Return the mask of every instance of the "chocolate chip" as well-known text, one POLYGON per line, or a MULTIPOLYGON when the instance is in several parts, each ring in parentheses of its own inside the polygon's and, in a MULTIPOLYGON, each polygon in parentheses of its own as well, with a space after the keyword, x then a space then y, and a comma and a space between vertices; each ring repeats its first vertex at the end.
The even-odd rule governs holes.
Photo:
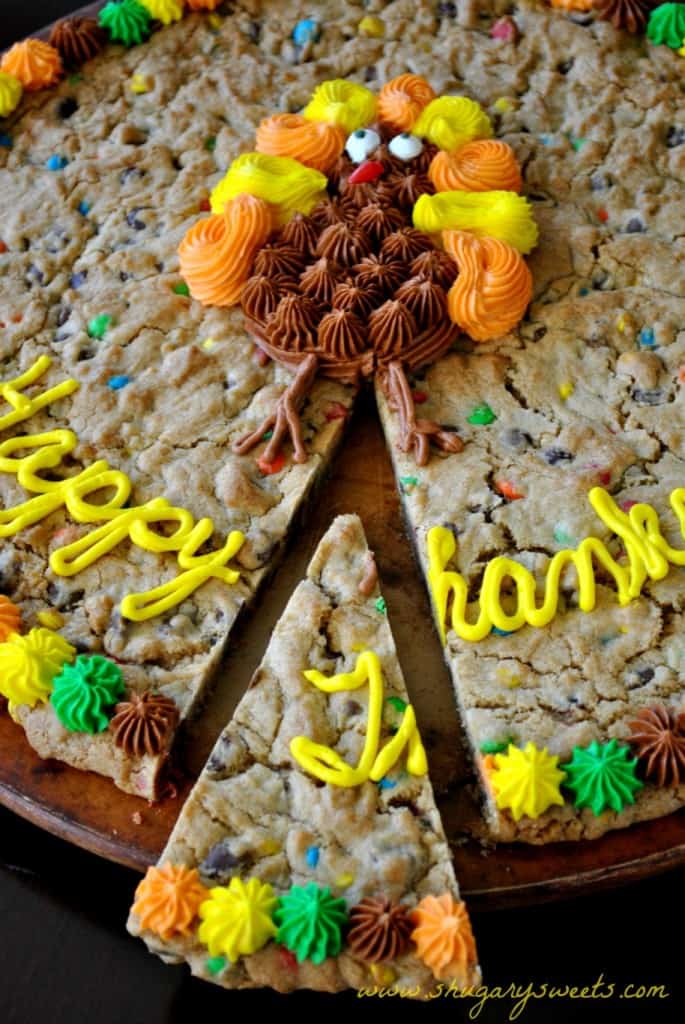
POLYGON ((442 2, 438 4, 437 12, 438 16, 449 18, 455 18, 457 14, 456 4, 453 2, 442 2))
POLYGON ((366 82, 370 82, 376 80, 378 75, 377 68, 373 65, 366 67, 364 74, 364 78, 366 82))
POLYGON ((674 126, 670 126, 667 133, 666 144, 668 148, 674 148, 684 144, 685 142, 685 128, 674 126))
POLYGON ((517 428, 509 428, 501 431, 500 438, 503 444, 516 450, 523 450, 533 442, 529 434, 517 428))
POLYGON ((654 676, 654 672, 653 668, 649 667, 644 667, 636 670, 636 674, 642 684, 647 684, 652 680, 654 676))
POLYGON ((205 859, 200 866, 200 870, 201 874, 208 878, 212 879, 223 880, 223 876, 229 876, 239 863, 239 859, 231 851, 224 840, 211 848, 205 859))
POLYGON ((120 281, 124 282, 128 280, 130 276, 127 272, 121 271, 120 270, 119 275, 120 281))
POLYGON ((593 276, 592 281, 592 285, 593 289, 601 289, 606 282, 609 278, 608 272, 604 271, 599 271, 593 276))
POLYGON ((253 44, 257 44, 260 40, 261 34, 261 26, 257 21, 252 21, 248 28, 248 37, 253 44))
POLYGON ((536 328, 533 337, 533 341, 538 341, 542 339, 547 333, 547 328, 544 326, 536 328))
POLYGON ((62 306, 59 310, 57 318, 57 326, 60 327, 64 325, 69 319, 72 311, 70 306, 62 306))
POLYGON ((610 176, 602 173, 597 173, 592 176, 590 180, 591 189, 594 191, 598 191, 603 190, 611 186, 612 180, 610 176))
POLYGON ((560 62, 557 66, 557 70, 560 74, 565 75, 570 71, 573 66, 574 62, 573 58, 565 61, 560 62))
POLYGON ((545 461, 550 465, 555 465, 561 462, 567 461, 568 462, 573 461, 574 455, 569 451, 560 447, 551 447, 542 451, 542 455, 545 461))
POLYGON ((85 271, 79 272, 72 275, 70 279, 70 287, 75 290, 81 287, 81 286, 85 281, 87 277, 87 270, 85 271))
POLYGON ((344 706, 345 714, 349 717, 359 714, 362 710, 362 706, 356 701, 352 700, 347 700, 344 706))
POLYGON ((663 390, 658 388, 654 389, 645 389, 635 388, 632 393, 632 397, 635 402, 640 405, 656 406, 662 404, 664 400, 664 394, 663 390))
POLYGON ((137 219, 138 208, 128 213, 126 218, 128 225, 136 230, 142 230, 146 228, 146 223, 138 218, 137 219))
POLYGON ((78 109, 78 102, 72 97, 65 97, 59 104, 57 110, 59 117, 66 120, 72 116, 78 109))
POLYGON ((646 229, 642 221, 639 217, 632 217, 628 222, 624 230, 628 233, 637 233, 642 232, 646 229))

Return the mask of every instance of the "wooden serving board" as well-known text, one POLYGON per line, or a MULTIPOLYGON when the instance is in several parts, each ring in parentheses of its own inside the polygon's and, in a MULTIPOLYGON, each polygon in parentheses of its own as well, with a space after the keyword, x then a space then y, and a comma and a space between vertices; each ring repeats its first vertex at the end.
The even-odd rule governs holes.
POLYGON ((143 871, 158 858, 188 792, 261 659, 274 626, 296 584, 302 578, 317 543, 335 515, 351 511, 360 514, 377 561, 400 658, 428 754, 430 769, 461 886, 471 903, 480 909, 538 902, 637 879, 685 863, 685 812, 616 832, 592 842, 531 847, 511 845, 487 846, 478 809, 475 781, 465 750, 451 685, 432 620, 426 592, 403 527, 393 475, 371 395, 365 395, 343 444, 331 477, 324 483, 310 508, 306 522, 294 531, 287 556, 252 614, 238 628, 204 712, 188 726, 180 744, 178 759, 182 774, 167 797, 154 806, 117 790, 109 781, 90 773, 81 773, 56 761, 42 761, 30 748, 21 729, 5 713, 0 716, 0 802, 41 827, 99 855, 143 871))

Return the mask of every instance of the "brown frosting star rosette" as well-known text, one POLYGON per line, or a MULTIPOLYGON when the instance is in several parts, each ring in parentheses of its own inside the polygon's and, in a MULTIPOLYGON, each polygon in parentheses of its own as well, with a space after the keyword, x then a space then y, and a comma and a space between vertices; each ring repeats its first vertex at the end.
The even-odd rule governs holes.
POLYGON ((146 691, 142 695, 131 694, 129 700, 116 705, 114 714, 109 724, 109 729, 113 732, 115 745, 122 748, 127 755, 139 757, 144 755, 155 756, 163 750, 179 719, 179 711, 174 701, 162 695, 146 691))
POLYGON ((103 49, 107 39, 106 33, 99 26, 95 19, 88 17, 69 17, 61 20, 52 28, 49 39, 49 44, 59 51, 65 66, 78 66, 92 59, 103 49))
POLYGON ((375 898, 367 897, 351 909, 349 917, 350 927, 346 938, 352 955, 367 963, 381 963, 395 960, 404 954, 409 948, 410 937, 413 927, 406 908, 383 897, 375 898))
POLYGON ((685 781, 685 713, 675 714, 668 708, 662 705, 654 705, 640 711, 637 718, 629 723, 631 731, 629 742, 633 746, 646 777, 660 786, 676 786, 685 781))
POLYGON ((623 29, 633 34, 644 31, 651 11, 657 6, 660 0, 594 0, 593 6, 601 19, 610 21, 616 29, 623 29))

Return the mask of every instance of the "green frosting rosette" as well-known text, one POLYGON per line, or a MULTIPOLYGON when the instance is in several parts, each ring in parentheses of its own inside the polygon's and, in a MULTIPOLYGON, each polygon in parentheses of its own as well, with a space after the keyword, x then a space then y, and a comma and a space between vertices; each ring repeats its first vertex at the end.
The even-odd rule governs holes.
POLYGON ((685 44, 685 4, 675 3, 665 3, 655 8, 650 15, 647 28, 647 36, 655 44, 664 44, 674 49, 678 49, 685 44))
POLYGON ((278 927, 276 941, 295 954, 299 963, 308 958, 315 964, 321 964, 328 956, 338 956, 342 946, 342 928, 347 920, 345 899, 332 897, 329 887, 320 888, 314 883, 309 883, 306 887, 292 886, 288 893, 280 897, 273 918, 278 927))
POLYGON ((150 24, 151 18, 146 8, 136 0, 112 0, 99 12, 99 25, 107 30, 112 41, 119 42, 128 47, 144 42, 150 34, 151 30, 150 24))
POLYGON ((70 732, 98 733, 107 729, 110 716, 108 711, 125 691, 121 670, 116 663, 99 655, 87 656, 79 655, 73 665, 66 664, 53 681, 53 691, 50 699, 59 720, 70 732))
POLYGON ((619 813, 625 805, 635 803, 634 794, 644 785, 636 776, 637 757, 631 760, 629 748, 614 739, 604 745, 595 741, 585 748, 574 747, 572 761, 560 767, 568 774, 563 785, 575 793, 575 807, 590 807, 594 815, 599 816, 607 807, 619 813))

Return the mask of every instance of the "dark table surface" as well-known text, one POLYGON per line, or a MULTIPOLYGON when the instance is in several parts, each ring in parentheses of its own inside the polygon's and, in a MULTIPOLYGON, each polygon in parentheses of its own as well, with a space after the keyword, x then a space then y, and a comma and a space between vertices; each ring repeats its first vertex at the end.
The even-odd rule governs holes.
MULTIPOLYGON (((400 998, 360 1001, 353 995, 330 997, 305 994, 285 998, 263 992, 229 993, 191 978, 184 968, 165 966, 125 933, 124 923, 137 875, 60 842, 0 808, 0 1024, 185 1024, 190 1021, 224 1022, 244 1012, 277 1016, 287 1010, 306 1017, 333 1012, 402 1017, 430 1014, 432 1019, 477 1020, 492 1024, 517 1019, 525 1022, 618 1021, 670 1022, 684 1020, 683 918, 685 871, 680 870, 634 886, 548 906, 474 915, 474 926, 491 999, 480 1010, 476 1000, 438 999, 421 1007, 400 998), (544 986, 594 988, 594 998, 535 998, 544 986), (512 984, 534 993, 517 1011, 515 997, 497 994, 512 984), (660 994, 633 998, 640 986, 661 988, 660 994)), ((0 0, 0 48, 61 16, 76 5, 65 0, 0 0)))

